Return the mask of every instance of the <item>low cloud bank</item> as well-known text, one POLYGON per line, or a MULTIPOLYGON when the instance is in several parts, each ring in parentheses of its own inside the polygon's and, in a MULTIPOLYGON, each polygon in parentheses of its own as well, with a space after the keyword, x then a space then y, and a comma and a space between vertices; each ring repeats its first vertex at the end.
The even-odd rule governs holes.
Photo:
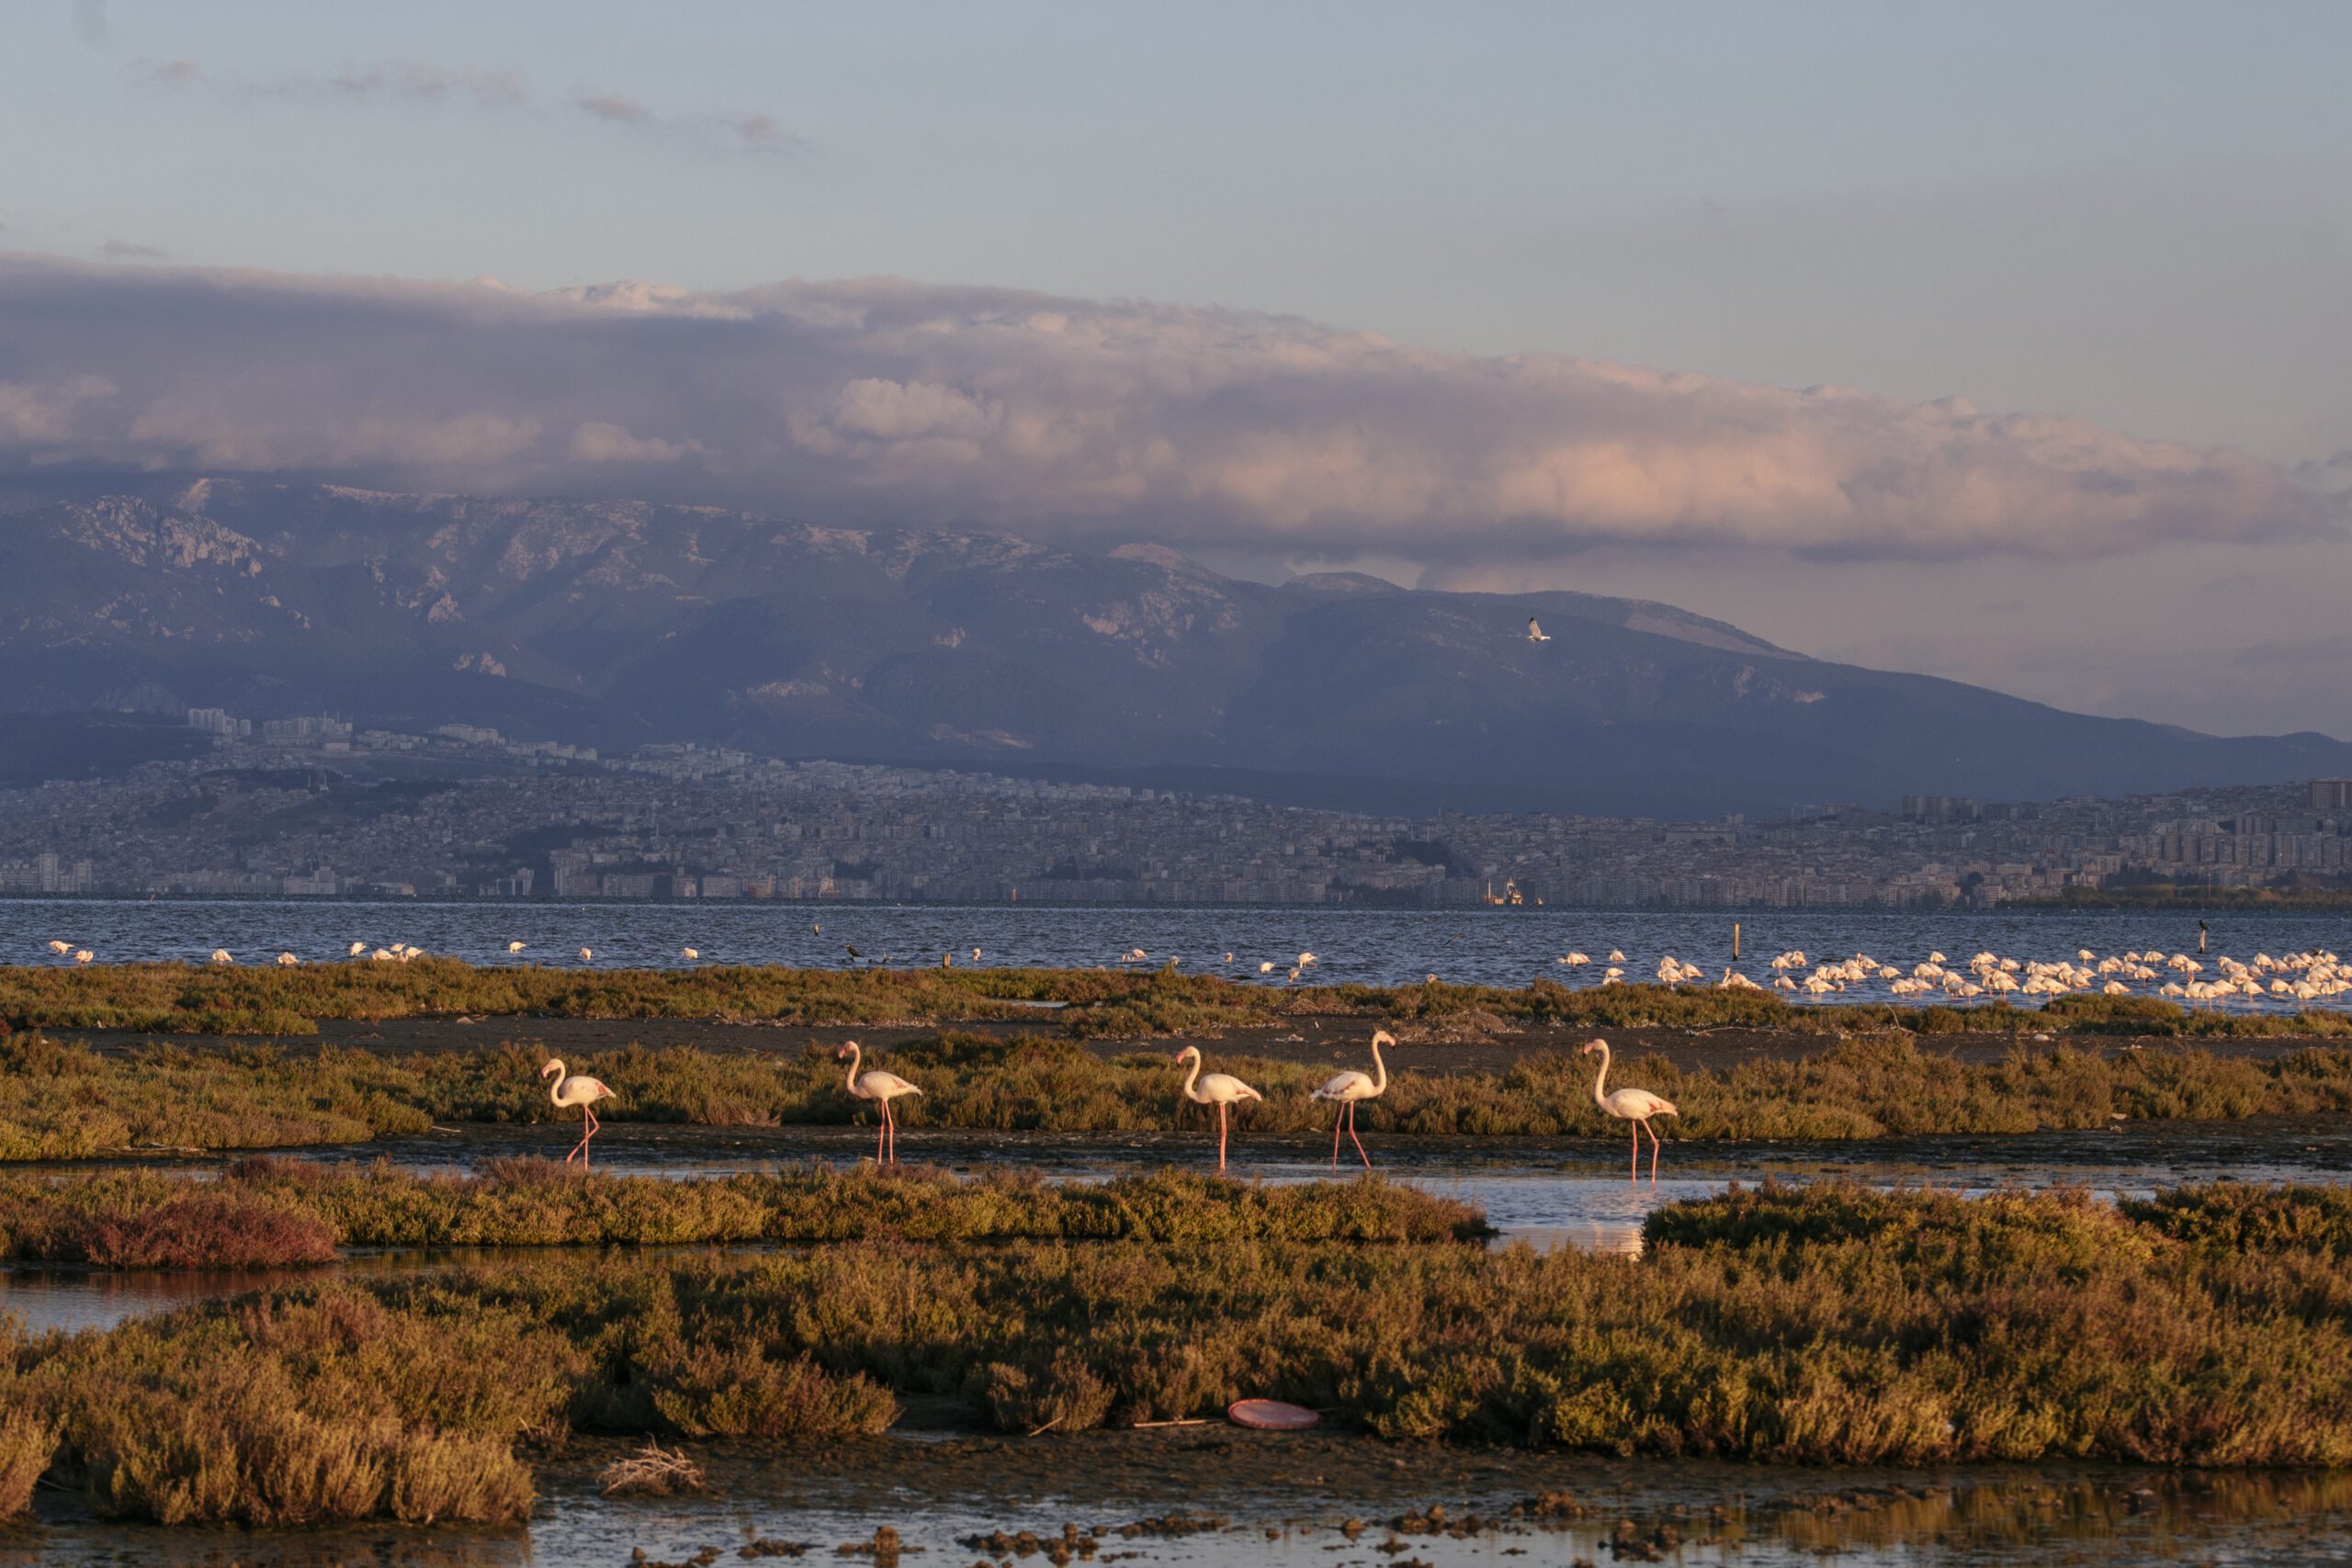
POLYGON ((1421 350, 1291 317, 882 280, 782 284, 718 294, 630 282, 560 292, 148 266, 112 267, 0 257, 0 476, 204 470, 440 490, 619 494, 747 506, 847 522, 984 525, 1077 541, 1151 537, 1174 546, 1445 562, 1551 559, 1594 544, 1753 549, 1839 559, 2117 555, 2179 541, 2256 542, 2334 536, 2344 528, 2344 497, 2242 454, 2135 439, 2065 415, 1983 413, 1957 399, 1921 404, 1833 388, 1796 390, 1550 355, 1490 358, 1421 350))

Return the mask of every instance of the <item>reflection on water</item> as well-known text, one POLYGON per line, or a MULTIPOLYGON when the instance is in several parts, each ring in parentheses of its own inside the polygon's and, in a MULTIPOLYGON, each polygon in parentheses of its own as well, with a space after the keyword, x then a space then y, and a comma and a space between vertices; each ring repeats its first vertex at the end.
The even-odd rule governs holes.
POLYGON ((1515 1456, 1508 1484, 1419 1486, 1409 1476, 1431 1455, 1365 1442, 1269 1440, 1235 1463, 1196 1446, 1166 1453, 1159 1481, 1132 1483, 1142 1466, 1114 1463, 1114 1490, 1070 1480, 1091 1441, 1055 1442, 1046 1458, 1066 1479, 1031 1485, 1023 1444, 955 1445, 923 1450, 884 1475, 855 1474, 802 1451, 720 1459, 707 1497, 616 1502, 597 1497, 579 1467, 541 1476, 547 1495, 528 1529, 497 1532, 379 1529, 272 1536, 112 1527, 63 1519, 0 1539, 0 1563, 276 1568, 356 1562, 416 1568, 551 1568, 649 1561, 737 1560, 805 1547, 808 1560, 845 1558, 888 1524, 916 1562, 1123 1561, 1142 1568, 1205 1564, 1373 1568, 1418 1561, 1437 1568, 1480 1564, 1663 1561, 1691 1564, 1964 1564, 2013 1562, 2262 1563, 2352 1561, 2352 1482, 2341 1475, 2188 1475, 2118 1471, 1829 1473, 1515 1456), (1221 1518, 1217 1527, 1174 1535, 1133 1527, 1174 1513, 1221 1518), (1558 1499, 1549 1517, 1523 1510, 1524 1502, 1547 1492, 1558 1499), (1297 1475, 1282 1475, 1280 1454, 1301 1453, 1297 1475), (1063 1540, 1088 1542, 1091 1552, 1055 1553, 1063 1540))
MULTIPOLYGON (((2140 1122, 2120 1131, 1871 1140, 1861 1144, 1668 1144, 1658 1181, 1628 1182, 1615 1140, 1493 1140, 1485 1145, 1392 1135, 1378 1143, 1381 1175, 1478 1206, 1499 1233, 1496 1242, 1637 1255, 1644 1219, 1659 1205, 1717 1194, 1732 1184, 1841 1179, 1883 1187, 1929 1185, 1967 1194, 2067 1182, 2103 1199, 2148 1196, 2162 1187, 2226 1179, 2337 1184, 2352 1180, 2352 1124, 2340 1118, 2270 1118, 2250 1122, 2140 1122)), ((871 1154, 867 1134, 858 1128, 710 1128, 616 1122, 599 1135, 599 1173, 682 1179, 767 1170, 813 1160, 853 1168, 871 1154)), ((968 1177, 1025 1169, 1056 1179, 1091 1181, 1169 1166, 1204 1168, 1203 1139, 1183 1134, 1132 1134, 1105 1136, 931 1131, 908 1134, 907 1154, 968 1177)), ((312 1274, 132 1274, 22 1266, 0 1271, 0 1309, 18 1313, 34 1329, 91 1327, 312 1274)), ((468 1171, 496 1156, 548 1150, 546 1129, 482 1126, 458 1136, 393 1140, 315 1153, 327 1163, 383 1159, 406 1170, 468 1171)), ((1256 1137, 1236 1150, 1235 1176, 1284 1185, 1331 1178, 1319 1138, 1256 1137)), ((368 1255, 345 1259, 344 1270, 413 1270, 496 1259, 494 1252, 368 1255)))
MULTIPOLYGON (((579 966, 572 955, 586 945, 597 968, 677 964, 689 945, 709 961, 827 967, 850 964, 845 946, 894 965, 929 965, 980 947, 982 964, 1095 966, 1139 947, 1150 966, 1181 957, 1185 971, 1258 980, 1261 962, 1276 961, 1275 981, 1302 950, 1318 954, 1309 983, 1412 984, 1432 971, 1453 982, 1521 986, 1539 978, 1592 984, 1600 966, 1564 967, 1555 961, 1576 948, 1597 955, 1622 948, 1628 977, 1648 977, 1667 954, 1716 970, 1729 963, 1732 922, 1743 923, 1745 973, 1769 981, 1770 955, 1792 948, 1832 963, 1863 952, 1905 970, 1938 951, 1961 959, 1982 949, 2022 960, 2197 949, 2197 913, 2067 910, 2008 914, 1850 908, 1660 911, 1551 908, 1434 910, 1272 908, 810 905, 741 903, 435 903, 421 901, 0 899, 0 962, 56 963, 45 942, 66 938, 109 961, 164 959, 201 963, 215 947, 256 961, 289 950, 311 961, 342 957, 350 942, 406 943, 479 963, 509 963, 508 942, 526 942, 521 958, 579 966)), ((2352 949, 2352 919, 2339 912, 2207 912, 2212 956, 2352 949)), ((1890 998, 1882 984, 1819 998, 1823 1004, 1890 998)), ((2309 1004, 2267 996, 2226 1005, 2292 1012, 2309 1004)))
POLYGON ((196 1271, 114 1271, 76 1267, 24 1265, 0 1269, 0 1311, 15 1314, 34 1333, 110 1327, 127 1318, 152 1315, 190 1303, 222 1298, 245 1292, 302 1282, 318 1277, 317 1270, 196 1271))

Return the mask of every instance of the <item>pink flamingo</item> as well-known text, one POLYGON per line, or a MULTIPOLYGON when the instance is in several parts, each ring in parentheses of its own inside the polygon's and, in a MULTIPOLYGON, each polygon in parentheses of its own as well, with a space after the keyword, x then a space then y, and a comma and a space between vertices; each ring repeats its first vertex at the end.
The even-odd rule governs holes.
POLYGON ((1679 1116, 1676 1105, 1653 1092, 1634 1088, 1623 1088, 1604 1095, 1603 1087, 1611 1061, 1611 1050, 1605 1040, 1594 1039, 1582 1046, 1582 1054, 1600 1053, 1601 1061, 1593 1088, 1593 1101, 1606 1114, 1633 1122, 1632 1173, 1629 1179, 1637 1182, 1639 1171, 1638 1152, 1642 1134, 1648 1131, 1653 1145, 1652 1180, 1656 1184, 1658 1141, 1648 1122, 1656 1115, 1679 1116))
POLYGON ((1354 1111, 1358 1102, 1383 1095, 1388 1083, 1388 1076, 1379 1050, 1383 1044, 1396 1048, 1397 1041, 1385 1031, 1375 1031, 1370 1044, 1378 1075, 1376 1078, 1353 1068, 1336 1075, 1310 1095, 1310 1099, 1338 1101, 1340 1109, 1335 1119, 1332 1166, 1337 1168, 1340 1135, 1343 1125, 1368 1171, 1373 1168, 1354 1128, 1354 1111))
POLYGON ((848 1092, 857 1099, 876 1100, 882 1115, 877 1132, 876 1165, 895 1164, 895 1119, 890 1103, 893 1099, 910 1094, 922 1098, 922 1091, 915 1085, 892 1073, 878 1069, 859 1074, 862 1048, 856 1041, 849 1041, 836 1053, 836 1060, 849 1059, 846 1081, 848 1092))
POLYGON ((591 1164, 590 1141, 601 1125, 591 1108, 595 1101, 615 1096, 615 1092, 601 1081, 585 1076, 567 1075, 563 1062, 550 1058, 540 1070, 543 1078, 552 1077, 557 1079, 550 1091, 550 1102, 560 1109, 580 1108, 583 1115, 583 1137, 566 1156, 566 1165, 576 1156, 582 1158, 584 1171, 591 1164))
POLYGON ((1261 1093, 1236 1077, 1221 1073, 1202 1074, 1202 1055, 1195 1046, 1185 1046, 1174 1059, 1180 1066, 1189 1058, 1193 1066, 1182 1090, 1185 1097, 1197 1103, 1217 1105, 1219 1128, 1219 1172, 1226 1169, 1229 1107, 1241 1101, 1263 1100, 1261 1093))

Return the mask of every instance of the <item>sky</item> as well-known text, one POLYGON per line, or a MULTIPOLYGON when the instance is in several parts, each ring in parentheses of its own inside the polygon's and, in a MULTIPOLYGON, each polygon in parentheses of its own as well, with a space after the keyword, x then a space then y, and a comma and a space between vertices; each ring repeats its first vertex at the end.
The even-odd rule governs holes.
POLYGON ((179 5, 85 0, 0 11, 0 479, 221 470, 439 488, 652 494, 833 520, 994 526, 1093 546, 1148 538, 1250 576, 1346 564, 1437 587, 1577 589, 1668 600, 1811 654, 1975 681, 2070 707, 2237 732, 2352 729, 2352 7, 2330 5, 1117 6, 179 5))

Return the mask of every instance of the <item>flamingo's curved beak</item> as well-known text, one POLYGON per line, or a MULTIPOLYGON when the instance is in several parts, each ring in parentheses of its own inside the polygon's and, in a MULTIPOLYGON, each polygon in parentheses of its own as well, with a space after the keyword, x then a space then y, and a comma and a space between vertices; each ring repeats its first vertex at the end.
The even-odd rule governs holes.
POLYGON ((538 1075, 544 1078, 549 1076, 557 1070, 558 1065, 555 1061, 551 1060, 543 1065, 538 1075))
POLYGON ((1580 1049, 1581 1054, 1589 1055, 1597 1050, 1603 1048, 1605 1043, 1597 1039, 1586 1043, 1580 1049))

